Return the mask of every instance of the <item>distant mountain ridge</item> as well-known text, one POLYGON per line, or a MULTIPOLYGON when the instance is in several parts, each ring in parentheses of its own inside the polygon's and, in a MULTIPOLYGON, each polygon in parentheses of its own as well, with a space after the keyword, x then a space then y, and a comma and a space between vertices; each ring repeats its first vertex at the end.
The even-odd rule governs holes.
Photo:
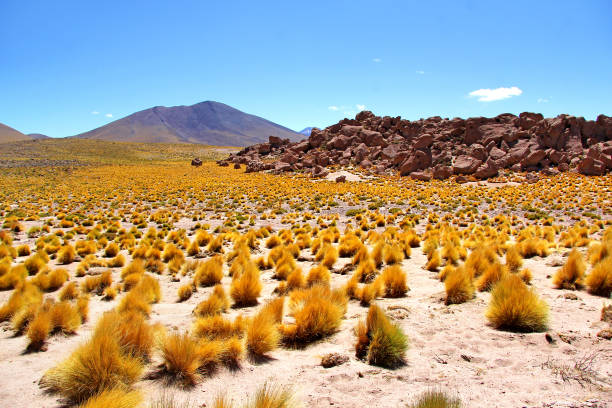
POLYGON ((114 141, 154 143, 194 143, 223 146, 245 146, 267 141, 269 136, 276 136, 296 141, 304 139, 304 135, 260 117, 245 113, 222 103, 211 101, 207 101, 189 106, 182 106, 166 107, 160 106, 140 111, 90 131, 72 137, 114 141))
POLYGON ((311 134, 313 127, 307 127, 305 128, 299 132, 299 133, 308 137, 311 134))
POLYGON ((31 133, 26 136, 30 137, 33 140, 47 139, 51 138, 48 136, 43 134, 37 133, 31 133))

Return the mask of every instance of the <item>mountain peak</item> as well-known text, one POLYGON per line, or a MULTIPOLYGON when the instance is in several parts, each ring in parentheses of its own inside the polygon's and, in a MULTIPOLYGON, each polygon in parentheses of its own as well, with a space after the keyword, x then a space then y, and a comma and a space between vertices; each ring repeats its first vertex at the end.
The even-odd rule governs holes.
POLYGON ((174 106, 170 107, 158 106, 140 111, 88 132, 75 136, 81 138, 89 138, 105 140, 157 143, 196 143, 226 146, 245 146, 258 143, 266 142, 271 135, 296 141, 303 139, 305 136, 289 129, 257 116, 248 114, 223 103, 208 100, 189 106, 174 106))

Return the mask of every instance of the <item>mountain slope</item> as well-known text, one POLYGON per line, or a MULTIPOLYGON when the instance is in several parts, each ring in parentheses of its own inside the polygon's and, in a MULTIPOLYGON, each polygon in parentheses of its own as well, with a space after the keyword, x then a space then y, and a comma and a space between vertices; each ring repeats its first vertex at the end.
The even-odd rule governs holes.
POLYGON ((195 143, 224 146, 244 146, 267 141, 270 135, 287 138, 293 141, 302 140, 304 136, 284 127, 259 117, 245 113, 221 103, 211 101, 208 101, 189 106, 155 107, 138 112, 88 132, 74 136, 80 138, 119 141, 155 143, 195 143))
POLYGON ((30 137, 4 124, 0 123, 0 143, 4 143, 25 140, 31 140, 30 137))

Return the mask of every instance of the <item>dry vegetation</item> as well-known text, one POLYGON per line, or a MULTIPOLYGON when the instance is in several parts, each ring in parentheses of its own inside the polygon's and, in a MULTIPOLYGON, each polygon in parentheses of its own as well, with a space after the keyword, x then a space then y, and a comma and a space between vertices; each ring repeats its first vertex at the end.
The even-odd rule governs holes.
MULTIPOLYGON (((126 155, 123 147, 112 143, 108 153, 94 161, 87 141, 65 141, 63 146, 47 142, 23 142, 13 161, 46 146, 57 158, 70 152, 88 167, 41 165, 0 170, 0 318, 6 333, 0 339, 3 372, 15 372, 21 387, 6 387, 0 396, 13 407, 18 405, 25 389, 39 405, 67 404, 89 407, 182 406, 183 396, 199 406, 293 407, 301 400, 305 406, 399 406, 422 407, 496 406, 538 406, 568 396, 580 400, 587 392, 604 402, 611 383, 605 378, 612 368, 610 340, 596 334, 610 329, 601 308, 612 292, 612 176, 589 178, 567 173, 530 184, 458 184, 452 181, 421 182, 385 176, 355 183, 316 182, 302 175, 278 176, 217 166, 208 160, 198 169, 179 161, 190 155, 184 146, 137 147, 126 155), (578 352, 600 351, 589 362, 589 371, 598 381, 556 385, 559 376, 578 375, 570 357, 578 352), (542 387, 511 398, 500 392, 525 380, 542 387), (339 354, 340 366, 319 367, 322 354, 339 354), (500 383, 502 370, 510 365, 516 370, 500 383), (363 381, 374 381, 379 391, 373 392, 363 381), (180 397, 159 397, 169 389, 180 397), (269 380, 282 385, 260 387, 269 380), (291 392, 281 384, 297 384, 291 392), (522 366, 543 368, 533 373, 522 366)), ((203 148, 203 157, 212 158, 216 154, 203 148)))

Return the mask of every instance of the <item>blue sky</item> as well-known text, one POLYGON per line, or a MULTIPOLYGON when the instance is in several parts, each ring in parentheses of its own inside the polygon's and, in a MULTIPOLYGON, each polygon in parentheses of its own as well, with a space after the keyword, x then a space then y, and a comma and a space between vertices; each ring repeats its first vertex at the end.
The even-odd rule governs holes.
POLYGON ((0 121, 25 133, 39 132, 56 137, 84 132, 134 112, 158 105, 186 105, 213 99, 297 130, 310 126, 325 127, 364 108, 380 115, 401 116, 410 120, 437 115, 445 117, 493 116, 505 112, 537 111, 547 116, 568 113, 594 119, 599 112, 612 116, 612 2, 608 1, 323 1, 296 2, 238 1, 50 1, 0 0, 0 121))

